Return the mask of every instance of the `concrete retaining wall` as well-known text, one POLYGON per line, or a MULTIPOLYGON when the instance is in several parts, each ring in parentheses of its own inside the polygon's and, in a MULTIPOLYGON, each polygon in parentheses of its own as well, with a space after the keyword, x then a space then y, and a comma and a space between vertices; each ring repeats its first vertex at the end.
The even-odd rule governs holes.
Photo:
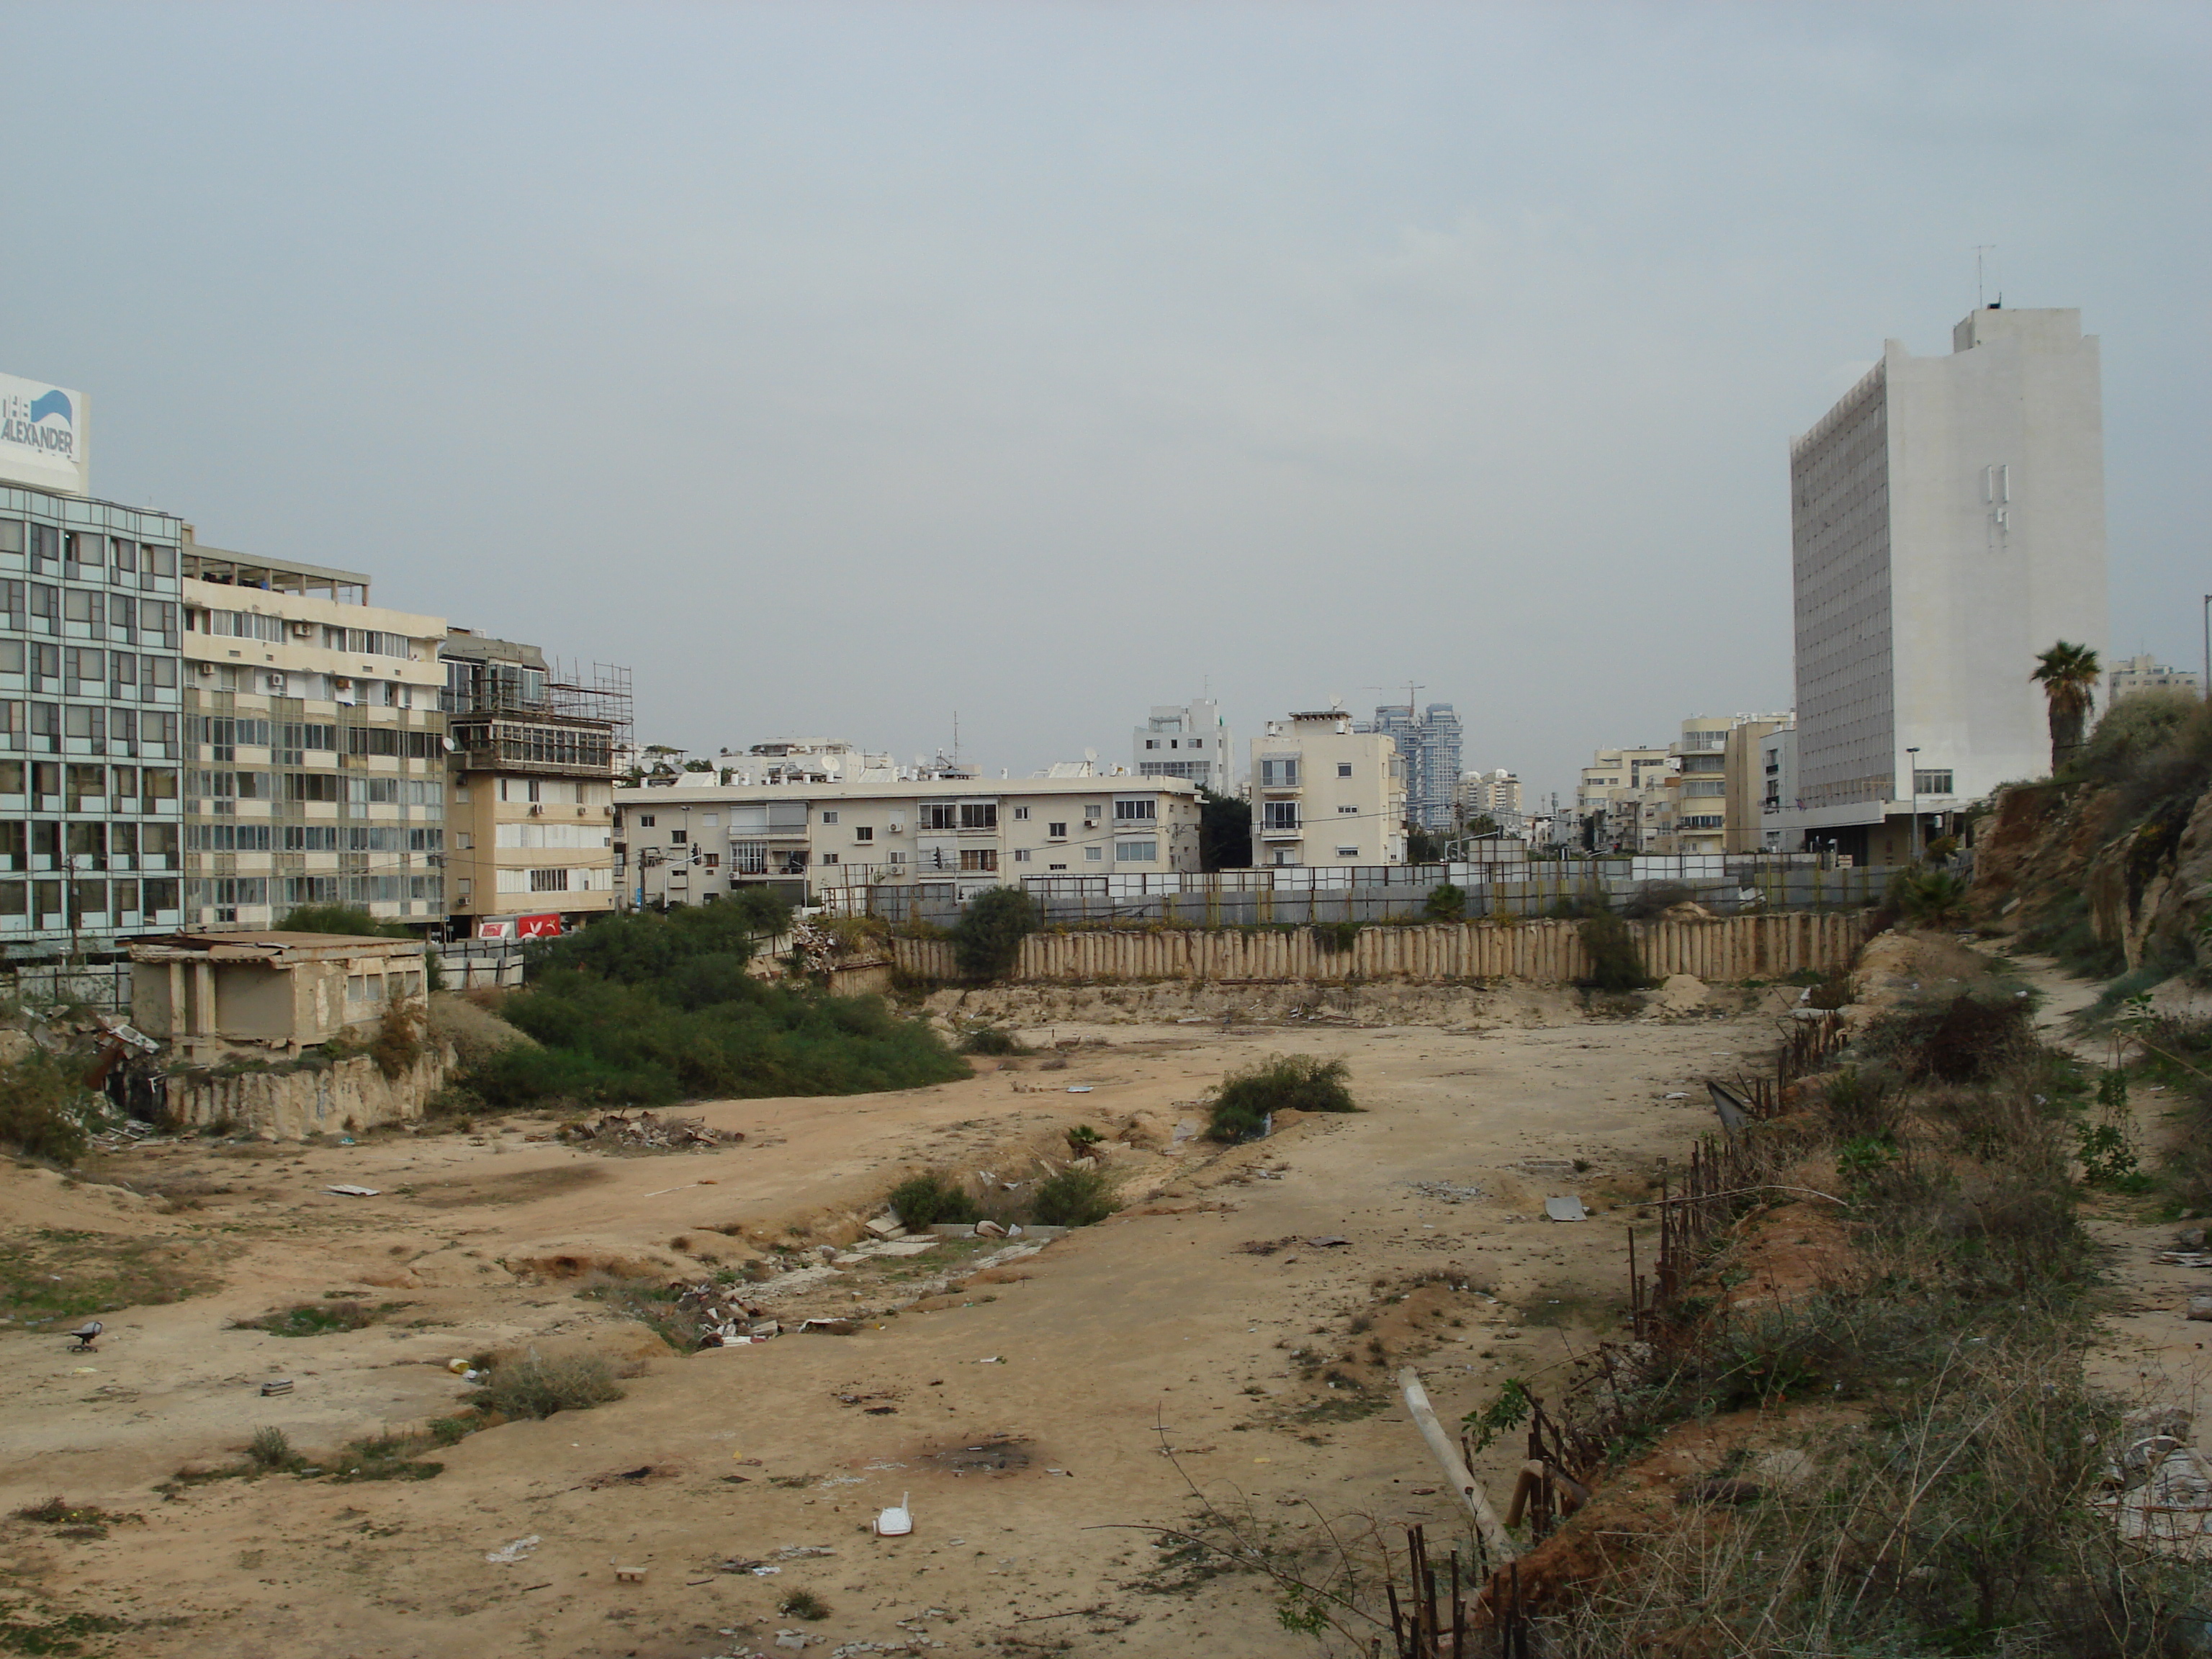
POLYGON ((335 1134, 422 1118, 426 1100, 445 1084, 447 1061, 444 1054, 433 1053, 393 1079, 386 1078, 371 1058, 362 1056, 338 1060, 324 1068, 239 1073, 185 1072, 168 1078, 167 1107, 172 1120, 190 1128, 230 1122, 244 1132, 295 1139, 316 1133, 335 1134))
MULTIPOLYGON (((1328 951, 1311 929, 1250 933, 1183 929, 1041 933, 1024 939, 1015 981, 1182 979, 1260 981, 1402 979, 1428 981, 1516 979, 1538 983, 1571 983, 1589 976, 1589 963, 1575 921, 1547 921, 1516 924, 1483 923, 1362 928, 1347 951, 1328 951)), ((1632 923, 1649 973, 1658 979, 1681 973, 1717 983, 1778 978, 1807 969, 1826 973, 1848 966, 1865 933, 1860 912, 1745 916, 1715 920, 1632 923)), ((959 979, 950 941, 900 939, 892 941, 897 967, 922 979, 959 979)))

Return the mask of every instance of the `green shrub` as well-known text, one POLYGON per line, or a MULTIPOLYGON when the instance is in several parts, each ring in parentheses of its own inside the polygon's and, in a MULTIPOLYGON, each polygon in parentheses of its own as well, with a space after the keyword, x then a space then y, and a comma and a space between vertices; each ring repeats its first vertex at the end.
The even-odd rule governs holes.
POLYGON ((377 1310, 357 1300, 339 1299, 295 1304, 252 1319, 237 1321, 234 1328, 252 1328, 286 1337, 304 1337, 362 1329, 377 1322, 377 1310))
POLYGON ((1270 1114, 1293 1109, 1313 1112, 1348 1112, 1358 1110, 1347 1087, 1348 1066, 1341 1058, 1324 1060, 1316 1056, 1269 1056, 1251 1067, 1226 1077, 1212 1100, 1207 1137, 1223 1142, 1239 1142, 1261 1133, 1270 1114))
POLYGON ((1018 962, 1023 939, 1037 928, 1039 919, 1036 906, 1026 892, 1016 887, 992 887, 972 899, 952 930, 955 960, 962 973, 971 979, 994 981, 1007 978, 1018 962))
POLYGON ((1120 1207, 1107 1177, 1099 1170, 1069 1169, 1048 1177, 1036 1190, 1033 1203, 1033 1219, 1044 1225, 1075 1227, 1097 1224, 1120 1207))
POLYGON ((1618 993, 1644 988, 1651 983, 1638 943, 1626 921, 1609 910, 1600 910, 1583 919, 1578 932, 1589 959, 1590 971, 1586 985, 1600 992, 1618 993))
POLYGON ((55 1056, 40 1050, 0 1073, 0 1142, 24 1155, 67 1164, 82 1157, 88 1143, 84 1112, 97 1107, 98 1100, 85 1090, 78 1078, 55 1056))
POLYGON ((1031 1052, 1014 1033, 1003 1028, 986 1025, 969 1030, 963 1037, 959 1046, 959 1051, 965 1054, 994 1056, 1018 1055, 1031 1052))
POLYGON ((1893 880, 1892 900, 1907 920, 1919 927, 1938 928, 1956 927, 1965 920, 1968 896, 1967 884, 1945 869, 1902 871, 1893 880))
POLYGON ((1431 890, 1424 904, 1423 914, 1425 919, 1433 922, 1460 922, 1465 920, 1468 894, 1455 884, 1447 882, 1431 890))
POLYGON ((829 1617, 832 1610, 829 1604, 810 1591, 797 1589, 787 1593, 778 1604, 778 1613, 783 1615, 811 1621, 823 1620, 829 1617))
POLYGON ((538 1045, 514 1044, 481 1056, 455 1084, 495 1110, 562 1101, 582 1105, 662 1105, 685 1099, 844 1094, 916 1086, 967 1076, 969 1070, 923 1022, 901 1017, 878 997, 836 997, 810 985, 768 983, 747 973, 757 929, 784 912, 780 905, 745 901, 604 921, 538 951, 529 988, 501 1002, 501 1016, 538 1045))
POLYGON ((511 1419, 544 1419, 563 1410, 582 1410, 623 1398, 624 1391, 617 1384, 611 1365, 601 1357, 574 1355, 547 1359, 532 1350, 527 1355, 497 1364, 470 1403, 511 1419))
POLYGON ((975 1201, 957 1183, 939 1174, 926 1173, 906 1179, 892 1189, 886 1201, 902 1226, 912 1231, 922 1231, 937 1224, 966 1224, 981 1218, 975 1201))
POLYGON ((283 1430, 271 1426, 262 1426, 254 1430, 247 1447, 247 1459, 256 1468, 268 1471, 282 1471, 299 1467, 305 1462, 294 1449, 283 1430))

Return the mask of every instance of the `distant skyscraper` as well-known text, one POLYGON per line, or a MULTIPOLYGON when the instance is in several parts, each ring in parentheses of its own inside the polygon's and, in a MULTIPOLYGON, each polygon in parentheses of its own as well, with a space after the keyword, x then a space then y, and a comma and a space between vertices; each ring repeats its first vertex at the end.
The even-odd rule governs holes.
POLYGON ((1373 721, 1360 724, 1359 731, 1392 736, 1405 765, 1407 822, 1419 828, 1441 833, 1449 833, 1455 826, 1455 799, 1459 781, 1463 727, 1451 703, 1431 703, 1417 717, 1413 704, 1377 706, 1373 721))
POLYGON ((2044 696, 2029 678, 2037 654, 2061 639, 2102 650, 2106 643, 2106 540, 2099 347, 2072 309, 2004 310, 1977 308, 1955 327, 1951 355, 1917 358, 1893 339, 1875 367, 1791 448, 1797 732, 1797 803, 1780 814, 1785 831, 1879 863, 1909 857, 1911 801, 1925 814, 1953 811, 2006 781, 2047 772, 2050 755, 2044 696))

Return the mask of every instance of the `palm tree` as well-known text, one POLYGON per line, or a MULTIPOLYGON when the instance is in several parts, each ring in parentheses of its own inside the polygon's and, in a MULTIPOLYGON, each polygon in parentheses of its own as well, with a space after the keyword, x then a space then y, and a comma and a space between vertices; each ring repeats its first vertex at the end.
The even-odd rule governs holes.
POLYGON ((2047 705, 2054 773, 2062 769, 2082 744, 2087 720, 2094 707, 2094 690, 2102 672, 2098 654, 2093 648, 2061 641, 2037 656, 2039 665, 2029 678, 2044 687, 2047 705))

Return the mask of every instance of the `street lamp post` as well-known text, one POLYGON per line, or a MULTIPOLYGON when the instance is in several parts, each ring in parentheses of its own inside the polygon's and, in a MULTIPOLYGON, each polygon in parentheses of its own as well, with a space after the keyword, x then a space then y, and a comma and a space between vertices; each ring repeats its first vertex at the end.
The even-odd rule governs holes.
POLYGON ((1917 805, 1918 785, 1918 771, 1917 757, 1920 750, 1918 746, 1908 746, 1906 750, 1911 774, 1911 859, 1916 867, 1920 860, 1920 827, 1917 805))
POLYGON ((2212 594, 2204 595, 2203 606, 2205 651, 2205 672, 2203 692, 2207 700, 2212 700, 2212 594))

